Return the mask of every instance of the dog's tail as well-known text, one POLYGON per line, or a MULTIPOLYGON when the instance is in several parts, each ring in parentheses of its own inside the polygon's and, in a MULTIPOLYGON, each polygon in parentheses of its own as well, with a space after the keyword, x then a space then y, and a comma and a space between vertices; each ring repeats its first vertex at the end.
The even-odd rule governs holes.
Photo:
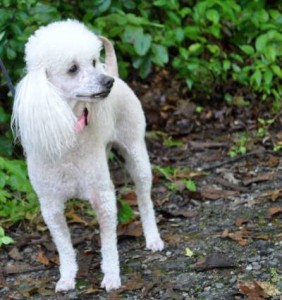
POLYGON ((102 42, 104 46, 105 50, 105 59, 106 71, 111 75, 117 77, 119 77, 117 60, 114 48, 111 42, 106 38, 102 36, 99 36, 99 38, 102 42))

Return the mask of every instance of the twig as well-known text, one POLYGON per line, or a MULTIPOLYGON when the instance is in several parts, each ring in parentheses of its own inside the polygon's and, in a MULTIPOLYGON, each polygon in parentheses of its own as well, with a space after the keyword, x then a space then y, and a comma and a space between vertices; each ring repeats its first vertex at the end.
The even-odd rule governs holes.
POLYGON ((231 164, 240 160, 251 157, 252 156, 258 156, 262 154, 273 154, 277 153, 271 150, 265 150, 261 151, 261 150, 259 151, 255 151, 240 155, 226 160, 222 162, 213 163, 213 164, 197 168, 197 171, 206 171, 221 167, 222 166, 227 164, 231 164))

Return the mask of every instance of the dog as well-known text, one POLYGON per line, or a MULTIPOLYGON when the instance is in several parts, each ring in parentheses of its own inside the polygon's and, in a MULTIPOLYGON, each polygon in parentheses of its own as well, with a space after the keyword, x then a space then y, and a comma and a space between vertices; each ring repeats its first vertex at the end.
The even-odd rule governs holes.
POLYGON ((116 147, 124 158, 127 169, 135 185, 146 244, 146 248, 155 251, 161 251, 164 246, 157 227, 151 196, 152 175, 149 159, 144 139, 145 131, 145 118, 140 102, 128 85, 119 78, 115 52, 111 42, 105 38, 96 35, 79 21, 69 19, 55 22, 40 28, 31 36, 25 46, 26 74, 17 85, 12 117, 12 126, 15 136, 21 141, 27 161, 29 178, 38 197, 43 218, 48 227, 60 257, 60 278, 56 285, 56 292, 67 291, 75 288, 75 278, 78 269, 75 252, 64 215, 65 204, 68 199, 75 198, 90 201, 96 213, 100 229, 102 262, 101 268, 104 275, 101 285, 107 291, 118 289, 121 285, 116 229, 117 225, 117 207, 114 188, 110 175, 107 160, 107 151, 110 146, 116 147), (100 62, 100 54, 104 44, 105 50, 105 63, 100 62))

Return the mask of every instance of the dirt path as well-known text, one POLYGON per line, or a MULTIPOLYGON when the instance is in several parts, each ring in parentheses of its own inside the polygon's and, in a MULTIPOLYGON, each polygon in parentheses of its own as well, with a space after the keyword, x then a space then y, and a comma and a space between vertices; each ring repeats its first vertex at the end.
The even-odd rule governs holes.
MULTIPOLYGON (((211 299, 215 300, 242 299, 274 299, 281 300, 282 284, 282 167, 281 152, 272 151, 274 144, 281 142, 282 137, 277 127, 281 126, 281 121, 271 128, 264 128, 265 138, 257 138, 259 112, 263 110, 256 108, 252 109, 232 108, 224 106, 197 109, 192 103, 175 100, 177 92, 167 89, 165 96, 158 91, 144 93, 147 87, 142 87, 143 91, 141 96, 148 120, 148 135, 147 142, 154 171, 153 196, 161 232, 166 244, 165 250, 160 253, 151 253, 145 250, 136 208, 136 200, 129 183, 119 162, 112 163, 112 173, 117 190, 136 212, 136 218, 127 226, 119 227, 119 248, 123 288, 109 294, 99 288, 101 280, 98 227, 86 204, 71 203, 67 214, 72 233, 72 238, 78 253, 80 268, 76 290, 64 295, 54 293, 55 284, 58 279, 58 257, 47 230, 40 218, 32 223, 24 222, 11 227, 9 233, 16 241, 15 245, 0 249, 0 299, 155 299, 211 299), (232 150, 239 153, 232 159, 228 154, 232 150), (244 146, 247 153, 241 156, 240 152, 244 146), (192 191, 191 182, 196 184, 196 191, 192 191), (249 135, 245 141, 243 131, 249 135), (124 191, 124 183, 128 189, 124 191)), ((268 117, 267 113, 259 117, 268 117)))
MULTIPOLYGON (((127 234, 120 234, 119 247, 123 288, 108 295, 98 287, 101 280, 98 229, 96 224, 86 222, 87 227, 79 220, 71 226, 73 240, 79 253, 80 261, 80 272, 76 291, 63 295, 55 295, 53 291, 58 275, 58 268, 56 264, 57 255, 47 231, 41 229, 42 234, 34 233, 32 237, 25 232, 28 227, 20 226, 15 233, 16 247, 5 248, 1 253, 0 299, 176 299, 248 299, 243 294, 255 295, 263 299, 272 294, 271 299, 281 299, 278 290, 282 291, 282 237, 281 214, 282 200, 281 161, 278 153, 263 151, 231 160, 225 156, 223 160, 213 158, 222 155, 222 147, 211 148, 194 141, 194 147, 185 145, 181 148, 162 148, 162 158, 155 141, 150 141, 149 146, 153 163, 173 166, 187 172, 183 167, 188 168, 195 173, 193 178, 197 185, 197 192, 190 192, 181 185, 182 173, 176 181, 179 185, 177 190, 170 191, 167 187, 168 180, 155 171, 155 182, 153 192, 161 232, 167 246, 162 253, 151 253, 144 250, 144 238, 139 236, 139 222, 135 222, 127 234), (200 167, 209 169, 208 173, 197 171, 200 167), (259 283, 257 287, 248 287, 255 282, 259 283), (220 162, 221 166, 213 167, 220 162)), ((120 178, 120 168, 114 168, 115 177, 120 178)), ((86 220, 91 220, 86 216, 81 216, 86 220)))

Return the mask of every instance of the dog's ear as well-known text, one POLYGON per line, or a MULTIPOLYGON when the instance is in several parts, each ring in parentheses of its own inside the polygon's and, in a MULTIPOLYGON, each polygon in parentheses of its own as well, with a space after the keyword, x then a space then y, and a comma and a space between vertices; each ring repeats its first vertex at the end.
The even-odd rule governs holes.
POLYGON ((20 139, 27 155, 31 154, 53 160, 60 156, 65 150, 73 145, 76 138, 75 129, 76 118, 66 100, 61 96, 56 88, 51 84, 47 78, 46 72, 42 69, 30 71, 19 83, 16 89, 16 94, 13 107, 12 120, 12 129, 16 137, 20 139))
POLYGON ((105 60, 106 70, 108 74, 117 77, 119 77, 118 71, 118 67, 117 60, 114 48, 111 42, 106 38, 102 36, 99 36, 99 38, 102 42, 104 46, 105 50, 105 60))

